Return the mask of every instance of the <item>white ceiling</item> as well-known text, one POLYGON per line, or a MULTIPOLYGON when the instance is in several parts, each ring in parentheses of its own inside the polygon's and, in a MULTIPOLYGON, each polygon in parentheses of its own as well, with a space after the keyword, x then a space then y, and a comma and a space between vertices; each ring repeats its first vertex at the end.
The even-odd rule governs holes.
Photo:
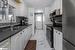
POLYGON ((55 0, 24 0, 27 5, 27 6, 36 8, 40 8, 44 7, 51 6, 55 0))

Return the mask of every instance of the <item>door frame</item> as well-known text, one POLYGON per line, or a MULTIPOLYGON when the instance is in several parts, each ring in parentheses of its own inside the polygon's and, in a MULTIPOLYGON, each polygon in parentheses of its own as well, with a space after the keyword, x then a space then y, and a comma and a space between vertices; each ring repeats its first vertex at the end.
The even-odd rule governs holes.
MULTIPOLYGON (((36 16, 35 18, 36 14, 41 14, 42 16, 42 29, 40 30, 43 30, 43 13, 34 13, 34 31, 36 28, 36 16)), ((41 29, 36 29, 39 30, 41 29)))

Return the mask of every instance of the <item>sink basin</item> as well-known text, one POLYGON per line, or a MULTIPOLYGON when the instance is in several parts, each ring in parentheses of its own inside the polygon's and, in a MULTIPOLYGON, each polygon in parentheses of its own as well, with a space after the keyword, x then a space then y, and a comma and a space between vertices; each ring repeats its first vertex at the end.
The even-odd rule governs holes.
POLYGON ((17 30, 20 29, 20 26, 15 26, 17 27, 13 27, 13 30, 17 30))
POLYGON ((20 29, 22 27, 20 26, 10 26, 12 27, 4 28, 0 29, 0 32, 11 31, 16 31, 20 29))

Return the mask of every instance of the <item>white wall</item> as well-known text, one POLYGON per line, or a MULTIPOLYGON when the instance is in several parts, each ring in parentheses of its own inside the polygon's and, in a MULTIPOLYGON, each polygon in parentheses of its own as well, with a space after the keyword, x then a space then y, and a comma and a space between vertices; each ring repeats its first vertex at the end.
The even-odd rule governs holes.
MULTIPOLYGON (((51 24, 52 23, 49 18, 50 18, 49 14, 51 14, 49 13, 56 9, 60 9, 58 8, 62 9, 62 0, 55 0, 54 4, 51 5, 51 6, 43 8, 39 8, 39 9, 43 9, 44 17, 44 27, 45 29, 45 24, 51 24)), ((38 9, 29 7, 28 10, 28 15, 27 15, 29 19, 29 24, 33 24, 33 28, 34 26, 34 12, 38 9)))
POLYGON ((28 14, 27 12, 28 16, 28 23, 31 24, 32 24, 33 32, 33 36, 34 34, 34 8, 28 8, 28 14))
POLYGON ((15 11, 15 15, 18 16, 27 16, 27 7, 23 0, 21 0, 21 3, 17 4, 19 3, 17 3, 13 0, 8 0, 10 5, 11 5, 16 8, 15 11))
MULTIPOLYGON (((60 7, 61 11, 61 15, 62 13, 62 0, 55 0, 55 1, 51 6, 43 8, 45 20, 45 24, 50 24, 51 22, 49 18, 51 17, 48 15, 56 9, 59 9, 60 7)), ((29 14, 33 14, 34 10, 35 11, 37 10, 34 8, 29 8, 28 11, 28 15, 30 18, 30 23, 32 21, 32 17, 30 17, 31 15, 29 14)))
POLYGON ((15 10, 16 14, 14 15, 19 16, 27 16, 27 7, 24 2, 24 1, 20 4, 16 4, 16 12, 15 10))
POLYGON ((29 24, 32 24, 34 19, 33 16, 34 18, 34 8, 28 8, 28 14, 29 22, 28 20, 29 24))
MULTIPOLYGON (((33 28, 33 36, 34 34, 34 16, 35 18, 34 14, 36 11, 37 10, 43 10, 43 14, 44 12, 44 7, 43 9, 41 8, 38 9, 34 8, 28 8, 28 12, 29 24, 32 24, 33 28)), ((42 28, 45 28, 45 17, 44 19, 45 15, 44 13, 43 16, 43 22, 44 20, 43 25, 44 27, 42 28)))

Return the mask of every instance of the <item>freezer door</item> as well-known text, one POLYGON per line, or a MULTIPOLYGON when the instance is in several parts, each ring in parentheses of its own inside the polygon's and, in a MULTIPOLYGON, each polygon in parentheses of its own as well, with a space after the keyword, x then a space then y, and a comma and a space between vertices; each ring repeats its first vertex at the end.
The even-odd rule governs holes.
MULTIPOLYGON (((64 38, 66 39, 74 45, 75 45, 75 0, 63 0, 63 13, 64 11, 63 16, 62 21, 63 19, 62 23, 63 21, 62 25, 63 23, 63 28, 64 38)), ((72 48, 69 44, 68 46, 68 42, 67 45, 64 46, 67 47, 68 50, 73 50, 73 46, 72 48), (69 46, 70 46, 70 47, 69 48, 69 46)), ((74 48, 74 50, 75 50, 75 49, 74 48)))
POLYGON ((63 41, 63 50, 75 50, 75 47, 71 45, 71 44, 64 40, 63 41))

